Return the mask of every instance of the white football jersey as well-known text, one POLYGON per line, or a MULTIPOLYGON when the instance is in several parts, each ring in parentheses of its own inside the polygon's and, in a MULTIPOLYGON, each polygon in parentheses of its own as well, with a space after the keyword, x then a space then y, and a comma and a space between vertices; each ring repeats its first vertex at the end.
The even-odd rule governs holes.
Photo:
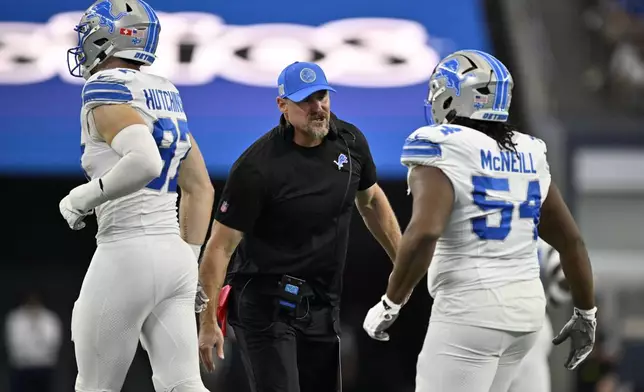
POLYGON ((442 170, 452 183, 455 196, 453 211, 447 226, 438 242, 428 273, 429 290, 439 310, 442 306, 435 297, 442 296, 451 300, 443 303, 445 312, 452 314, 462 311, 462 321, 490 327, 509 327, 518 330, 536 328, 542 322, 537 315, 531 318, 521 315, 521 305, 516 304, 516 312, 507 311, 513 306, 513 296, 522 301, 536 299, 534 306, 538 314, 541 301, 545 304, 537 251, 537 227, 542 203, 547 194, 551 180, 544 141, 516 131, 513 138, 518 154, 500 149, 496 141, 481 132, 467 127, 454 125, 434 125, 420 128, 411 134, 405 142, 401 162, 411 170, 416 165, 434 166, 442 170), (479 309, 496 307, 501 314, 496 322, 490 321, 479 309), (522 295, 516 296, 515 291, 521 289, 522 295))
POLYGON ((103 139, 95 128, 91 111, 95 107, 106 104, 129 104, 139 112, 149 127, 158 146, 163 163, 163 168, 160 176, 148 184, 145 188, 120 198, 106 202, 95 209, 98 223, 97 243, 106 242, 135 236, 174 233, 179 233, 177 214, 177 177, 180 164, 191 148, 187 119, 178 90, 171 82, 162 77, 130 69, 109 69, 95 74, 86 82, 82 91, 81 132, 81 164, 87 176, 92 179, 104 176, 121 158, 103 139))

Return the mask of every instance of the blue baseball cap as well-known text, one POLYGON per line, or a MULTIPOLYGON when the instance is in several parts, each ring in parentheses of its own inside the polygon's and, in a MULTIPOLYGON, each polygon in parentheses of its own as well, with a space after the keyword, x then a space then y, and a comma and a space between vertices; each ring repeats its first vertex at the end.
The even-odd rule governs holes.
POLYGON ((279 97, 283 98, 287 98, 295 102, 300 102, 315 92, 323 90, 336 91, 328 83, 327 79, 322 69, 317 64, 309 62, 296 62, 287 66, 280 74, 278 78, 278 87, 279 97))

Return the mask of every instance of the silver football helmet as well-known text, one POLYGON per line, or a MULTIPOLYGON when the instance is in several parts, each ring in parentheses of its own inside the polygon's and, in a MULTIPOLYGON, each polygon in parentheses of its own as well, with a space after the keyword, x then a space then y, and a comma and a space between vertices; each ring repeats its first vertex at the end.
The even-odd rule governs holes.
POLYGON ((78 45, 68 50, 68 65, 70 73, 74 76, 89 78, 93 69, 107 59, 113 56, 137 61, 145 65, 151 65, 156 59, 155 53, 157 48, 161 27, 156 13, 148 4, 141 0, 96 0, 85 12, 75 29, 78 33, 78 45))
POLYGON ((425 102, 425 111, 426 119, 429 124, 441 124, 447 122, 455 116, 480 120, 504 122, 508 119, 513 79, 506 67, 498 59, 487 53, 475 50, 461 50, 449 55, 439 62, 430 78, 428 97, 425 102))

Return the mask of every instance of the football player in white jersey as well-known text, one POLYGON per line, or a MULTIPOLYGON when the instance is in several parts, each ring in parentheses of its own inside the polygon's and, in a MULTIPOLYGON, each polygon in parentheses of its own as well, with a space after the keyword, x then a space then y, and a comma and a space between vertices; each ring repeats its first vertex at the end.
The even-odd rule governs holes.
POLYGON ((180 95, 175 86, 165 78, 141 72, 140 66, 153 64, 161 27, 154 10, 141 0, 98 0, 85 12, 76 28, 79 39, 78 46, 69 50, 70 73, 87 79, 82 91, 81 127, 81 164, 90 182, 72 189, 60 203, 60 212, 73 230, 85 227, 84 218, 94 211, 98 220, 97 246, 73 309, 72 332, 78 369, 75 389, 79 392, 101 391, 105 392, 120 391, 140 340, 150 359, 155 391, 196 392, 208 391, 201 382, 195 312, 204 306, 204 298, 199 297, 200 303, 195 302, 198 284, 198 256, 209 225, 214 193, 203 158, 190 132, 180 95), (177 218, 177 185, 183 190, 177 218))
MULTIPOLYGON (((548 359, 552 350, 552 342, 553 334, 552 325, 548 316, 546 315, 543 326, 539 333, 536 343, 522 361, 518 372, 511 385, 509 392, 550 392, 551 386, 550 368, 548 359)), ((548 306, 555 308, 570 301, 570 290, 562 269, 558 252, 544 241, 539 238, 538 251, 541 280, 544 287, 548 306)))
POLYGON ((415 130, 405 141, 401 162, 408 167, 408 185, 413 198, 413 213, 402 240, 386 293, 368 313, 363 324, 365 331, 376 340, 388 340, 387 328, 394 322, 408 295, 427 272, 430 294, 434 299, 427 335, 417 363, 416 392, 507 392, 523 358, 532 347, 544 322, 546 301, 539 275, 537 240, 539 235, 560 253, 562 266, 571 287, 575 309, 571 320, 553 342, 557 345, 571 336, 571 354, 565 366, 572 370, 591 352, 594 342, 596 309, 591 267, 582 237, 556 186, 552 184, 546 157, 546 146, 541 140, 519 132, 507 123, 513 81, 509 72, 499 60, 484 52, 467 50, 455 52, 439 62, 430 79, 427 105, 431 106, 432 125, 415 130))

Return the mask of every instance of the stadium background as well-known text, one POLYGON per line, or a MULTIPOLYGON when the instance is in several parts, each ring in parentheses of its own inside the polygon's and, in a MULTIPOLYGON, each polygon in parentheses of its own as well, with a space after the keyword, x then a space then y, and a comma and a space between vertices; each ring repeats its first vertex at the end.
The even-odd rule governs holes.
MULTIPOLYGON (((413 129, 424 124, 423 109, 427 79, 439 57, 463 47, 490 51, 507 64, 518 86, 514 90, 512 121, 548 143, 552 174, 563 190, 587 240, 595 272, 599 301, 599 340, 592 358, 576 373, 563 369, 567 346, 555 348, 550 359, 553 391, 642 391, 644 383, 641 361, 644 357, 644 288, 644 132, 641 127, 644 104, 644 29, 641 0, 459 0, 448 2, 413 0, 398 3, 379 0, 328 0, 321 4, 282 0, 278 6, 266 1, 217 2, 150 0, 149 4, 162 13, 161 55, 153 71, 169 76, 181 91, 191 130, 201 145, 217 192, 221 192, 230 165, 242 150, 277 122, 274 82, 281 68, 295 59, 318 61, 327 71, 330 81, 338 87, 331 107, 339 116, 358 125, 368 137, 379 171, 380 181, 404 229, 410 216, 410 200, 406 195, 405 172, 398 160, 403 140, 413 129)), ((0 19, 0 111, 1 124, 0 185, 5 229, 0 268, 0 315, 5 315, 19 304, 23 294, 36 290, 63 322, 63 340, 55 375, 55 391, 72 391, 76 368, 68 329, 72 307, 94 248, 95 221, 80 233, 69 230, 58 212, 57 203, 70 189, 84 181, 79 164, 79 113, 81 84, 66 74, 65 51, 75 44, 74 24, 89 3, 79 0, 24 0, 3 4, 0 19)), ((423 280, 392 330, 393 341, 385 345, 368 339, 361 329, 362 319, 384 288, 391 264, 356 215, 353 225, 345 280, 343 354, 345 391, 413 391, 416 356, 424 339, 431 303, 423 280)), ((246 385, 233 339, 228 339, 226 360, 215 373, 203 376, 212 391, 245 391, 246 385)), ((146 355, 139 349, 123 391, 152 391, 146 355)), ((0 391, 8 390, 9 367, 4 350, 0 350, 0 391)), ((558 331, 572 310, 568 307, 550 311, 558 331)))

